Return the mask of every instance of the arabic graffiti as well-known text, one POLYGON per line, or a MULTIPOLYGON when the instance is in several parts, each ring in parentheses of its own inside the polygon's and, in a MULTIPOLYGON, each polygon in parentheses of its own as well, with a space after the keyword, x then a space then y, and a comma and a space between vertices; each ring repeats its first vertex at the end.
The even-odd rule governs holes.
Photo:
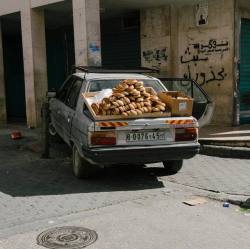
MULTIPOLYGON (((209 62, 211 57, 215 58, 214 57, 221 54, 220 60, 222 60, 224 52, 229 51, 229 42, 224 40, 219 42, 214 39, 210 39, 207 43, 203 44, 202 42, 189 44, 186 49, 184 53, 180 58, 181 64, 187 64, 187 68, 185 69, 184 78, 195 79, 200 85, 204 85, 211 82, 216 81, 223 81, 227 75, 225 72, 225 68, 220 66, 218 69, 214 69, 215 66, 209 66, 209 62), (208 68, 205 71, 204 68, 208 68), (203 68, 203 70, 201 69, 198 68, 203 68)), ((220 83, 217 84, 220 85, 220 83)))
POLYGON ((94 66, 100 66, 101 64, 101 48, 99 43, 97 42, 91 42, 88 47, 88 53, 89 59, 89 63, 94 66))
POLYGON ((100 48, 99 44, 92 42, 94 43, 90 43, 89 45, 89 49, 92 53, 99 52, 100 52, 100 48))
POLYGON ((222 53, 226 51, 229 51, 229 42, 227 41, 221 41, 221 43, 219 43, 215 40, 214 39, 210 39, 208 43, 208 44, 203 45, 205 44, 196 43, 198 44, 193 44, 195 48, 197 48, 199 53, 205 53, 206 55, 210 55, 212 53, 222 53))
MULTIPOLYGON (((210 71, 208 72, 197 72, 192 74, 192 70, 190 65, 188 63, 187 70, 188 72, 184 74, 184 78, 187 79, 194 79, 198 84, 202 86, 206 84, 214 81, 223 81, 227 75, 225 72, 224 66, 223 68, 222 66, 219 70, 215 70, 212 66, 208 67, 210 68, 210 71)), ((218 87, 220 84, 221 83, 218 83, 218 87)))
POLYGON ((208 43, 204 44, 200 43, 189 44, 185 51, 185 55, 181 56, 181 58, 180 59, 182 64, 192 62, 204 61, 208 61, 210 56, 214 54, 222 54, 227 51, 229 51, 229 45, 228 41, 222 41, 219 43, 214 39, 210 39, 208 43))
POLYGON ((165 46, 164 48, 156 49, 146 50, 142 52, 144 60, 149 63, 153 62, 154 61, 156 62, 167 61, 168 56, 167 53, 167 49, 165 46))
POLYGON ((189 46, 185 52, 185 56, 181 56, 181 63, 183 64, 191 62, 206 61, 208 60, 208 57, 199 57, 199 55, 191 55, 191 53, 189 48, 189 46))

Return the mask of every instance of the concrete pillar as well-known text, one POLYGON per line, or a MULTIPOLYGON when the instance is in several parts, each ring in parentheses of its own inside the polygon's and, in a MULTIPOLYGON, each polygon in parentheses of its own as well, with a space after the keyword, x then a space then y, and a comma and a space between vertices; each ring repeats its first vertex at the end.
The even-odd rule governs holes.
POLYGON ((42 103, 45 99, 47 90, 47 73, 46 50, 45 29, 44 14, 43 10, 39 10, 31 9, 30 4, 30 0, 25 0, 21 14, 22 36, 23 51, 24 69, 25 87, 26 109, 27 122, 28 126, 32 127, 36 127, 40 124, 41 118, 41 107, 42 103))
POLYGON ((100 5, 99 0, 72 0, 73 4, 73 14, 74 28, 75 50, 75 65, 101 66, 101 45, 100 22, 100 5))
POLYGON ((5 123, 7 118, 6 111, 6 106, 5 93, 5 89, 4 72, 3 53, 2 35, 1 20, 0 22, 0 123, 5 123))
POLYGON ((170 62, 171 60, 169 71, 169 76, 172 77, 178 77, 179 59, 179 16, 178 7, 172 4, 171 6, 170 4, 170 62))

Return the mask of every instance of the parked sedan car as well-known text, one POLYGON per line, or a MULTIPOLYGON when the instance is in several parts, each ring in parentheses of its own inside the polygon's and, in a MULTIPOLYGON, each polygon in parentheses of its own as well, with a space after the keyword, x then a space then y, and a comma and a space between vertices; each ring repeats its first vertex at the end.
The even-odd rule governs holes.
POLYGON ((198 118, 200 125, 209 122, 213 112, 213 106, 207 95, 204 92, 194 81, 185 79, 159 79, 129 70, 109 70, 93 68, 91 69, 82 68, 82 72, 75 73, 69 76, 57 93, 49 100, 50 116, 50 135, 58 135, 72 148, 73 160, 73 171, 76 177, 81 178, 86 178, 94 175, 98 169, 114 165, 131 164, 140 164, 162 162, 165 168, 167 173, 177 173, 181 168, 183 163, 183 159, 191 158, 197 154, 200 146, 198 142, 198 118), (95 92, 115 87, 118 83, 125 79, 136 79, 144 82, 144 86, 151 87, 157 92, 171 90, 182 90, 188 95, 194 98, 194 105, 193 116, 189 117, 169 117, 141 118, 114 120, 104 120, 110 125, 102 125, 102 121, 96 121, 90 112, 83 100, 82 93, 95 92))

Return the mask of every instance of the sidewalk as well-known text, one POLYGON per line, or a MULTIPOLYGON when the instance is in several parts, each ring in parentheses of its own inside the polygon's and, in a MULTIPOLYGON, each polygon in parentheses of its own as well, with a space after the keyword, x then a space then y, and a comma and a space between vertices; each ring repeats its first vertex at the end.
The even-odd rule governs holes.
POLYGON ((199 141, 201 144, 201 154, 225 157, 240 158, 250 158, 250 125, 243 125, 236 127, 222 127, 209 125, 200 129, 200 137, 199 141))

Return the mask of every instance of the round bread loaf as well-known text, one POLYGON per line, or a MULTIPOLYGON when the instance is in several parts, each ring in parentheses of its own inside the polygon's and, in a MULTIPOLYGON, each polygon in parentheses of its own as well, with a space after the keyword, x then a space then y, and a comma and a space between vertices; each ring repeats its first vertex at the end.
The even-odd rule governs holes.
POLYGON ((96 103, 92 103, 91 107, 97 116, 99 113, 99 105, 96 103))

